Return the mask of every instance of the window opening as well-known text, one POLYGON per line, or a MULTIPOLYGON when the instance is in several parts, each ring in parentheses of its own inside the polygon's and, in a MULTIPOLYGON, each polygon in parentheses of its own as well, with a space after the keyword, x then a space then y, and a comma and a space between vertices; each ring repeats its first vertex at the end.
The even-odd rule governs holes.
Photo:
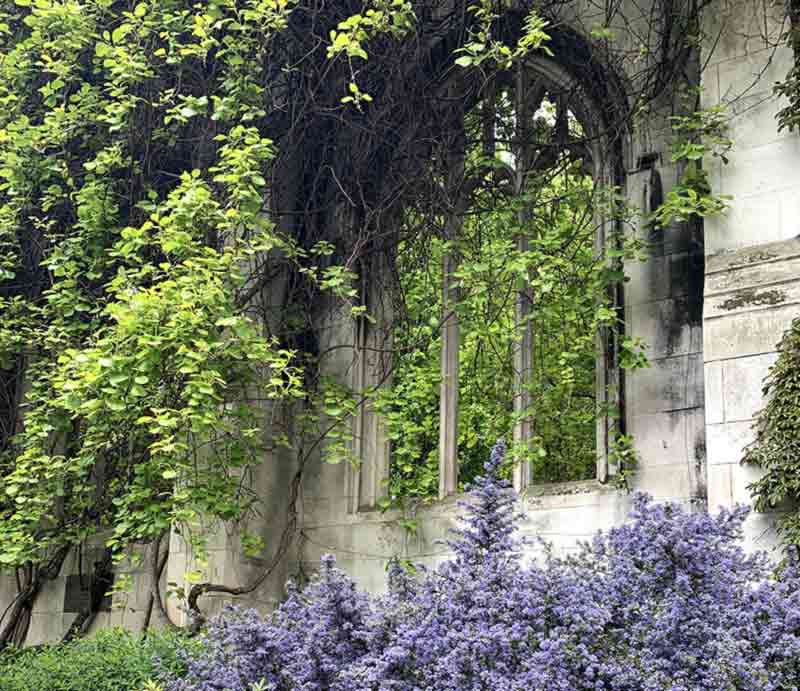
POLYGON ((596 395, 598 382, 611 387, 614 377, 598 377, 598 359, 598 329, 615 317, 613 306, 602 303, 610 273, 606 258, 597 253, 598 227, 611 204, 603 188, 592 180, 593 165, 583 128, 571 107, 570 92, 547 83, 530 70, 522 69, 493 83, 482 101, 452 122, 431 167, 428 193, 439 195, 439 213, 433 218, 420 209, 405 209, 402 239, 396 253, 397 297, 395 310, 393 382, 377 403, 392 444, 388 489, 389 500, 430 499, 459 491, 479 473, 497 437, 513 440, 511 456, 516 459, 516 486, 592 479, 598 476, 599 433, 603 405, 596 395))

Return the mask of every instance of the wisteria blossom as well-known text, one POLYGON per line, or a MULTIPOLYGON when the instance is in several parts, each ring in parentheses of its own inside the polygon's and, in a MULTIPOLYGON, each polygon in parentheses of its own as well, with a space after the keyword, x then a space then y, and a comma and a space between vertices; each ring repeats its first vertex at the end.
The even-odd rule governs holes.
POLYGON ((534 691, 797 691, 800 687, 800 570, 792 553, 778 572, 764 554, 747 554, 739 544, 746 507, 711 515, 671 504, 657 505, 644 495, 637 496, 628 524, 599 534, 567 561, 547 556, 539 563, 523 565, 516 530, 516 498, 499 473, 505 449, 499 442, 469 494, 462 525, 448 542, 454 557, 435 571, 409 575, 395 563, 390 570, 387 594, 377 598, 366 595, 326 556, 316 579, 302 592, 290 586, 288 598, 266 621, 254 612, 231 608, 208 627, 203 654, 188 656, 186 678, 169 680, 168 691, 534 691))

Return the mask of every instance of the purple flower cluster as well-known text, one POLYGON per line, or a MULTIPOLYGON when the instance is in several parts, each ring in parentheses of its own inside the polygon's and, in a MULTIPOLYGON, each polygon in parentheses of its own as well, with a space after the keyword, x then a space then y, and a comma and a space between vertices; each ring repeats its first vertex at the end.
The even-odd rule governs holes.
POLYGON ((505 450, 498 444, 470 494, 464 525, 449 542, 455 557, 435 571, 412 577, 395 564, 390 568, 388 593, 376 599, 358 592, 353 582, 334 566, 332 557, 324 557, 320 574, 304 592, 291 589, 287 600, 266 622, 254 613, 232 609, 212 623, 206 634, 204 652, 187 659, 188 675, 170 682, 169 691, 251 691, 252 687, 274 691, 792 691, 800 690, 800 570, 793 554, 776 575, 765 554, 747 555, 738 544, 746 507, 713 515, 689 512, 674 504, 658 505, 639 495, 628 524, 599 535, 567 561, 546 556, 541 563, 524 567, 515 533, 515 495, 497 473, 505 450))

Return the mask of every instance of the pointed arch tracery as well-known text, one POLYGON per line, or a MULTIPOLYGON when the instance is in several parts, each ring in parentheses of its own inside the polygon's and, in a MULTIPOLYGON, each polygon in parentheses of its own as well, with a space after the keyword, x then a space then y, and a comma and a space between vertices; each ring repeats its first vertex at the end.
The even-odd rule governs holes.
MULTIPOLYGON (((602 186, 622 186, 624 181, 627 134, 622 124, 628 122, 624 91, 616 77, 603 71, 579 38, 567 32, 555 34, 553 52, 563 61, 537 55, 520 64, 513 72, 501 73, 481 87, 478 97, 467 103, 457 98, 469 76, 456 75, 441 90, 450 98, 447 133, 447 170, 443 187, 448 210, 443 233, 457 235, 474 182, 465 178, 463 138, 463 117, 470 108, 491 109, 491 96, 502 89, 514 99, 517 118, 515 137, 506 170, 502 172, 508 192, 520 196, 531 173, 552 164, 558 156, 567 155, 582 159, 585 170, 602 186), (552 141, 543 143, 530 137, 531 122, 546 100, 554 107, 552 141), (579 132, 570 132, 570 123, 577 123, 579 132)), ((439 497, 446 497, 458 490, 459 320, 453 306, 458 300, 457 281, 452 277, 458 267, 458 256, 448 254, 443 258, 441 380, 439 414, 439 497)), ((613 434, 624 430, 624 379, 620 371, 616 344, 621 334, 607 329, 597 335, 596 393, 598 405, 605 410, 616 408, 620 416, 600 415, 597 422, 597 479, 604 483, 615 470, 609 465, 608 450, 613 434)), ((361 460, 361 467, 351 471, 351 511, 375 506, 389 473, 390 452, 375 411, 365 410, 354 423, 355 453, 361 460)), ((528 284, 515 291, 515 317, 519 338, 514 354, 514 410, 518 417, 513 433, 515 444, 529 445, 535 433, 535 420, 525 414, 531 403, 527 387, 533 368, 533 322, 530 318, 534 297, 528 284)), ((376 379, 370 372, 368 325, 356 333, 357 389, 376 379)), ((598 216, 595 250, 601 257, 619 229, 611 227, 615 222, 598 216)), ((519 463, 514 472, 514 485, 519 492, 536 482, 529 463, 519 463)), ((620 286, 608 300, 623 315, 624 296, 620 286)), ((525 251, 527 238, 517 237, 517 249, 525 251)))

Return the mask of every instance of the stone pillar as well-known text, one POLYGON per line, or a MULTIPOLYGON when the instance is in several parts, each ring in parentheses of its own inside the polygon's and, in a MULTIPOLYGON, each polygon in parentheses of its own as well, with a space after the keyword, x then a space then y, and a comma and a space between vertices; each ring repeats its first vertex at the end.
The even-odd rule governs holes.
MULTIPOLYGON (((534 426, 530 409, 532 402, 530 387, 533 377, 534 332, 532 319, 533 313, 533 292, 529 283, 524 282, 517 289, 515 301, 515 326, 516 338, 513 356, 514 378, 514 391, 513 408, 516 419, 513 432, 514 447, 529 450, 534 431, 534 426)), ((531 464, 529 458, 524 458, 515 465, 513 479, 514 488, 519 492, 524 491, 532 482, 531 464)), ((517 250, 521 252, 528 251, 528 238, 521 236, 517 238, 517 250)))
MULTIPOLYGON (((443 498, 456 492, 458 483, 459 368, 460 330, 459 318, 456 309, 459 299, 459 292, 454 274, 458 267, 458 249, 451 244, 443 257, 442 292, 442 303, 440 413, 439 464, 439 497, 443 498)), ((449 208, 445 226, 445 240, 455 244, 460 235, 469 194, 465 184, 465 161, 466 141, 463 109, 453 115, 452 132, 444 158, 447 166, 447 178, 446 192, 449 208)), ((456 83, 452 88, 455 94, 460 92, 456 83)))
MULTIPOLYGON (((357 513, 361 503, 361 486, 362 468, 365 462, 364 447, 364 433, 365 421, 363 411, 365 404, 361 403, 351 421, 352 441, 352 453, 354 461, 357 465, 348 463, 346 470, 347 495, 348 499, 348 513, 357 513)), ((365 353, 367 325, 363 319, 357 319, 353 326, 354 341, 352 370, 350 386, 354 396, 358 397, 364 395, 366 376, 366 360, 365 353)))
POLYGON ((364 301, 368 309, 371 319, 358 318, 355 325, 355 347, 353 373, 353 393, 362 400, 353 421, 353 451, 360 464, 351 469, 350 511, 368 510, 376 507, 379 498, 385 494, 385 483, 389 476, 390 446, 384 423, 373 407, 372 398, 379 388, 390 385, 391 357, 391 310, 386 301, 382 299, 381 280, 388 273, 381 262, 375 262, 364 277, 364 301))

